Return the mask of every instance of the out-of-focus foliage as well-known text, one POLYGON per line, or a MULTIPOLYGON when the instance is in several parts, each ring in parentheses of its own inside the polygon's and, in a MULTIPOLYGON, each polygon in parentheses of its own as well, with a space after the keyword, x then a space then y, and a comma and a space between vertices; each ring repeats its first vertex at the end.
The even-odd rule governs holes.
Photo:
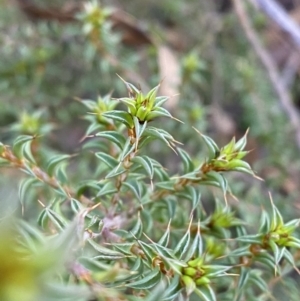
MULTIPOLYGON (((63 300, 272 300, 299 300, 299 207, 296 202, 299 159, 287 118, 282 112, 262 69, 246 40, 235 16, 224 1, 101 1, 13 1, 0 2, 0 154, 0 256, 0 301, 63 300), (269 201, 269 189, 274 200, 269 201)), ((264 37, 268 24, 261 14, 253 17, 257 29, 264 37)))

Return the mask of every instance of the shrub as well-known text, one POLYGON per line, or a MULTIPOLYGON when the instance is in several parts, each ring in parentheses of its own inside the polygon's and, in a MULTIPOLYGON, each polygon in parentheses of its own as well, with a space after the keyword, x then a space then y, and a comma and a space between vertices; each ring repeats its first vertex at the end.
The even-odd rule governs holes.
POLYGON ((220 147, 209 137, 196 130, 195 135, 200 147, 206 145, 207 153, 204 159, 192 158, 172 135, 164 129, 156 126, 158 117, 173 119, 174 123, 180 122, 161 106, 168 98, 157 94, 159 85, 145 94, 133 85, 123 80, 129 96, 113 100, 110 95, 99 97, 97 101, 81 100, 88 112, 85 117, 89 123, 81 150, 76 155, 56 154, 49 158, 49 152, 44 146, 41 134, 47 133, 51 128, 41 124, 40 114, 27 115, 17 127, 41 129, 34 135, 20 135, 11 147, 1 144, 0 149, 1 164, 19 169, 27 175, 20 184, 19 193, 22 211, 16 217, 6 216, 0 230, 1 243, 0 250, 2 261, 0 268, 0 299, 4 301, 51 300, 247 300, 271 300, 278 284, 283 284, 293 291, 295 287, 292 272, 297 270, 300 242, 294 233, 300 219, 285 221, 272 201, 270 210, 261 209, 261 225, 250 225, 241 219, 226 177, 228 172, 240 172, 256 177, 249 164, 245 161, 247 133, 237 142, 234 137, 227 145, 220 147), (156 141, 166 146, 180 158, 180 171, 173 176, 151 154, 151 146, 156 141), (222 192, 219 198, 207 197, 205 204, 200 197, 209 187, 216 187, 222 192))
POLYGON ((288 182, 296 178, 293 169, 297 169, 297 153, 290 138, 290 125, 274 101, 274 95, 263 70, 256 61, 251 48, 245 42, 243 33, 231 14, 217 14, 212 6, 203 1, 126 2, 126 10, 146 22, 151 14, 172 27, 156 26, 146 31, 122 10, 100 6, 96 0, 83 5, 59 0, 50 4, 30 0, 13 7, 8 0, 0 4, 0 27, 4 33, 1 54, 1 81, 0 124, 5 127, 0 130, 1 195, 0 210, 0 301, 71 300, 85 301, 106 300, 286 300, 299 301, 299 279, 299 240, 297 212, 288 182), (247 133, 237 141, 233 138, 227 145, 220 147, 204 133, 210 130, 218 132, 224 142, 237 129, 249 127, 263 149, 264 163, 256 166, 260 173, 269 175, 266 166, 277 164, 269 183, 263 184, 246 161, 247 133), (155 86, 169 64, 179 71, 166 94, 181 94, 163 106, 168 97, 158 96, 159 85, 152 89, 146 87, 155 86), (159 59, 174 28, 183 30, 168 52, 174 62, 163 66, 159 59), (86 99, 96 91, 106 93, 113 90, 117 100, 108 95, 93 100, 86 99), (230 111, 233 126, 226 129, 223 117, 230 111), (21 19, 17 7, 21 8, 31 20, 21 19), (270 186, 275 202, 264 193, 270 186), (210 113, 212 122, 207 126, 206 116, 210 113), (80 95, 83 100, 72 101, 74 95, 80 95), (141 84, 142 89, 131 85, 131 81, 141 84), (61 17, 63 12, 68 12, 64 23, 61 17), (116 78, 115 73, 121 74, 126 80, 116 78), (16 184, 19 188, 18 195, 13 191, 16 184), (77 150, 73 140, 79 140, 77 150), (66 124, 73 129, 67 132, 66 124))

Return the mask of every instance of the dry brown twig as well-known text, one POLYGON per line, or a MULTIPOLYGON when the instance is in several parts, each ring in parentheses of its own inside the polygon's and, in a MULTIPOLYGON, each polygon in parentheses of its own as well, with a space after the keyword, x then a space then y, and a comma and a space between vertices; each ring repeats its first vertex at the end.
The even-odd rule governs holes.
POLYGON ((277 95, 281 105, 283 109, 288 116, 290 120, 291 125, 295 134, 296 144, 300 150, 300 119, 296 109, 294 106, 288 90, 282 81, 278 70, 275 64, 271 58, 267 51, 263 46, 259 38, 252 25, 249 17, 244 6, 243 1, 239 0, 232 0, 237 17, 238 16, 241 26, 242 26, 246 36, 253 48, 256 54, 260 60, 262 64, 266 70, 274 90, 277 95))

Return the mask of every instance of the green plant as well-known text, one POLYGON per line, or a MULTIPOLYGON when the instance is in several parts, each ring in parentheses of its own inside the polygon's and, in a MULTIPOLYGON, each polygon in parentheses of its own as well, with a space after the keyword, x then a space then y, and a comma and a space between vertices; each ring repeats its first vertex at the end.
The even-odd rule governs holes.
MULTIPOLYGON (((0 277, 0 298, 7 301, 17 297, 19 301, 36 300, 252 300, 271 300, 277 284, 288 285, 290 290, 295 290, 292 273, 298 270, 300 241, 294 233, 299 224, 299 219, 285 222, 272 201, 270 211, 262 210, 260 226, 248 225, 240 218, 238 207, 227 200, 232 194, 226 178, 226 173, 235 171, 255 176, 249 164, 243 160, 246 155, 247 132, 238 142, 233 138, 225 147, 219 147, 211 138, 196 131, 199 147, 206 144, 208 153, 199 165, 194 163, 202 160, 190 156, 173 136, 162 128, 156 127, 156 118, 162 117, 178 122, 162 105, 168 97, 157 96, 158 85, 146 94, 133 85, 123 80, 128 92, 128 97, 112 99, 110 95, 99 97, 97 101, 87 100, 80 101, 88 110, 86 117, 89 123, 82 148, 76 155, 56 154, 49 158, 43 146, 43 141, 38 135, 19 135, 11 147, 1 144, 0 149, 1 164, 19 169, 27 174, 20 184, 19 193, 22 217, 2 223, 0 255, 3 261, 13 263, 4 267, 0 275, 24 275, 20 277, 0 277), (181 171, 175 175, 170 175, 160 162, 151 157, 150 145, 156 140, 165 145, 181 159, 181 171), (225 201, 209 196, 204 204, 200 195, 211 186, 219 188, 225 201), (21 283, 25 293, 17 296, 11 293, 21 283), (14 259, 25 263, 14 266, 14 259), (67 161, 72 163, 68 169, 67 161)), ((39 124, 38 115, 23 115, 20 126, 14 125, 15 130, 22 128, 27 124, 39 124)))

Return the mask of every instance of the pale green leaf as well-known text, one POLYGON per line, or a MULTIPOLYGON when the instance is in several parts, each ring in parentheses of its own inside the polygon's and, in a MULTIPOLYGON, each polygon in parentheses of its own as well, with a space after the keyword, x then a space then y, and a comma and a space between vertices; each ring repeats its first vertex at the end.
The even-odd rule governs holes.
POLYGON ((149 289, 153 287, 158 284, 161 278, 161 274, 158 268, 155 269, 145 274, 143 278, 132 283, 127 284, 126 286, 135 289, 144 290, 149 289))

